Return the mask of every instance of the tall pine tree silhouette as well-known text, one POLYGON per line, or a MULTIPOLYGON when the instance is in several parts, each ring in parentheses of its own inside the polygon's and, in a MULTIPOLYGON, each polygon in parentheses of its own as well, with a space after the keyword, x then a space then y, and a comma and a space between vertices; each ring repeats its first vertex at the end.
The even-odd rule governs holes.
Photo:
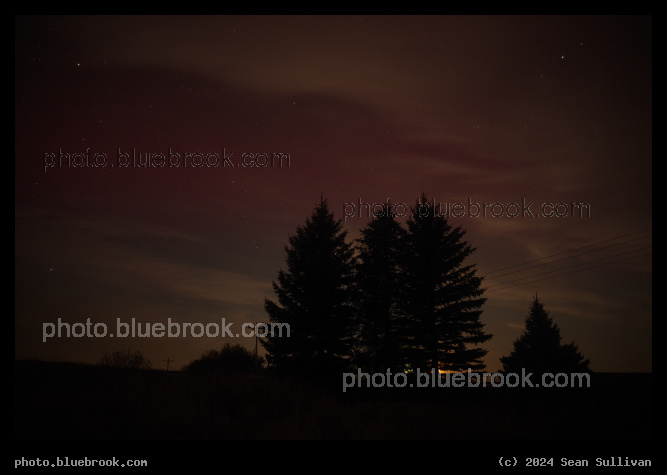
POLYGON ((525 329, 521 336, 514 342, 514 348, 510 355, 500 358, 504 372, 521 374, 523 368, 527 372, 532 372, 537 374, 550 373, 554 374, 561 373, 584 372, 589 371, 589 360, 584 358, 574 343, 562 345, 559 325, 555 323, 539 298, 535 296, 525 321, 525 329))
POLYGON ((382 210, 361 231, 362 238, 358 239, 358 265, 357 269, 358 303, 358 342, 359 352, 356 358, 357 365, 367 371, 384 372, 389 369, 393 372, 402 371, 405 367, 403 347, 405 330, 401 303, 404 296, 405 288, 403 266, 407 232, 396 220, 390 204, 385 204, 382 210))
POLYGON ((273 287, 279 303, 266 299, 264 307, 272 323, 288 323, 290 330, 290 337, 274 335, 261 340, 267 352, 267 361, 270 367, 294 374, 307 375, 333 373, 343 370, 349 362, 352 355, 354 331, 354 275, 355 260, 352 245, 346 242, 347 231, 342 231, 342 219, 336 220, 323 196, 304 226, 298 227, 295 234, 289 236, 289 246, 285 246, 287 271, 280 270, 273 287))
POLYGON ((423 193, 412 210, 412 214, 408 221, 407 252, 404 264, 406 289, 403 305, 408 318, 406 335, 409 339, 408 350, 411 369, 426 371, 433 369, 453 370, 482 369, 484 365, 481 359, 488 352, 478 345, 490 339, 492 335, 484 332, 480 319, 484 302, 482 285, 482 278, 476 275, 476 265, 463 263, 475 250, 463 239, 465 232, 459 227, 453 228, 434 203, 430 203, 423 193))

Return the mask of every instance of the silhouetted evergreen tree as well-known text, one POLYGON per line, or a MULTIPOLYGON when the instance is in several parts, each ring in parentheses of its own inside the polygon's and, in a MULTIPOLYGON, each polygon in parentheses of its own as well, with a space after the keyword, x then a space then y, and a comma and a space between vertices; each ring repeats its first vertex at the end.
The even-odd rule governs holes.
POLYGON ((289 246, 285 246, 287 271, 280 270, 272 286, 279 302, 265 299, 265 308, 271 322, 290 324, 290 337, 268 336, 261 341, 267 352, 267 361, 271 367, 294 374, 336 373, 346 367, 351 357, 354 333, 354 272, 355 260, 352 245, 346 242, 347 231, 342 231, 342 219, 336 220, 325 199, 321 200, 304 226, 298 227, 295 234, 289 236, 289 246))
POLYGON ((561 345, 560 329, 550 316, 536 295, 531 305, 525 324, 525 329, 522 334, 514 343, 514 349, 509 356, 500 358, 504 372, 521 373, 523 367, 528 372, 539 374, 546 373, 560 373, 583 372, 589 371, 589 359, 585 360, 574 343, 561 345))
POLYGON ((475 251, 463 238, 465 233, 460 227, 452 227, 434 204, 429 202, 423 193, 412 210, 412 214, 408 221, 407 252, 404 266, 406 287, 404 306, 409 319, 406 335, 409 339, 408 355, 412 369, 426 371, 433 368, 448 370, 483 369, 484 365, 481 359, 488 351, 478 345, 490 339, 492 335, 484 332, 480 318, 484 302, 481 276, 476 276, 476 265, 465 265, 464 261, 475 251))
POLYGON ((382 211, 361 231, 362 236, 358 241, 358 264, 357 268, 358 304, 358 339, 359 353, 356 359, 357 365, 366 371, 383 372, 390 368, 392 372, 402 371, 405 367, 403 347, 404 343, 404 333, 401 302, 405 291, 403 260, 405 256, 406 230, 396 221, 390 205, 385 204, 382 211))

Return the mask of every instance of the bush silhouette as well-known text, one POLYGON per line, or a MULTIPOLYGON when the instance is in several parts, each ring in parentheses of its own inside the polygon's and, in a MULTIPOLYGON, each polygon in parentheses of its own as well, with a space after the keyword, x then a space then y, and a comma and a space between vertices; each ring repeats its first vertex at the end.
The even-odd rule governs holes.
POLYGON ((263 366, 264 359, 261 357, 256 358, 255 353, 237 344, 232 345, 227 342, 219 351, 211 350, 205 353, 199 358, 186 365, 184 369, 189 372, 210 373, 235 374, 248 374, 253 373, 263 366))
POLYGON ((102 357, 99 361, 99 365, 104 366, 128 369, 151 369, 151 361, 143 355, 139 350, 133 351, 128 349, 126 350, 119 350, 111 352, 104 352, 102 357))

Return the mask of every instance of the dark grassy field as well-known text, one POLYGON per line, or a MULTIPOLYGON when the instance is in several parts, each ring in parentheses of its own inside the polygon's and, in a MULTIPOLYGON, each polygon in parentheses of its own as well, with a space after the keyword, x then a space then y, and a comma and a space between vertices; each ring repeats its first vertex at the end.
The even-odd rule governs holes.
POLYGON ((71 439, 76 440, 120 439, 133 440, 272 439, 470 439, 503 440, 512 439, 639 440, 652 438, 652 378, 650 374, 593 374, 591 388, 522 389, 518 388, 396 388, 392 389, 350 388, 343 394, 341 381, 328 390, 301 383, 281 380, 263 375, 211 377, 180 372, 122 370, 77 364, 16 361, 15 366, 15 438, 19 440, 71 439))

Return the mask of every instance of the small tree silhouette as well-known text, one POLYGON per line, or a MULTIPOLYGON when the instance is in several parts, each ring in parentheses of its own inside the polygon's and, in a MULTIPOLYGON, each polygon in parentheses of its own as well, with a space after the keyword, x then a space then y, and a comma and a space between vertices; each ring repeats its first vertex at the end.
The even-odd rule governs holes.
POLYGON ((524 332, 514 343, 514 349, 509 356, 501 357, 500 360, 503 365, 503 372, 520 373, 522 368, 529 372, 540 374, 549 372, 554 374, 558 373, 589 372, 589 359, 584 359, 574 342, 562 346, 559 326, 552 319, 536 295, 530 307, 529 314, 526 319, 524 332))
POLYGON ((143 355, 139 350, 133 351, 128 349, 126 350, 119 350, 111 352, 104 352, 103 355, 99 361, 99 365, 111 367, 130 369, 151 369, 151 361, 143 355))

